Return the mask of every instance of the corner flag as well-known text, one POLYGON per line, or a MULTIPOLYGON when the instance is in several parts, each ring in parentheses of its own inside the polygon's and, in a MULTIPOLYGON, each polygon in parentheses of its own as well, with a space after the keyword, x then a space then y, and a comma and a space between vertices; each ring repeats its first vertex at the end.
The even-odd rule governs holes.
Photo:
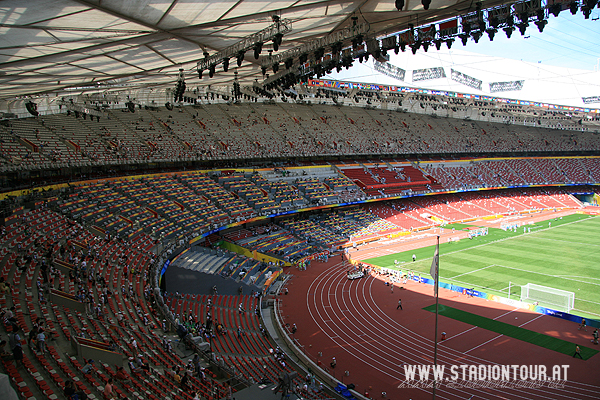
POLYGON ((430 272, 430 274, 434 281, 434 294, 437 296, 438 287, 437 280, 438 282, 439 264, 439 236, 438 238, 438 242, 436 245, 431 267, 430 272))

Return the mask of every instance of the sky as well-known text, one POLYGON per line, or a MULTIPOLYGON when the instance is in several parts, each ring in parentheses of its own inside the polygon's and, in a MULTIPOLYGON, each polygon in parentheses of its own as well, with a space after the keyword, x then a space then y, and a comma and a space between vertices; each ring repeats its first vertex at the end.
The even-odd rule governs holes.
POLYGON ((414 56, 408 47, 406 52, 396 55, 390 50, 390 63, 407 71, 404 82, 383 75, 374 70, 372 59, 362 64, 356 62, 353 68, 324 77, 331 79, 427 88, 460 92, 490 95, 489 82, 524 80, 523 90, 491 94, 500 97, 545 102, 554 104, 600 108, 600 102, 584 105, 582 97, 600 96, 600 9, 595 7, 589 19, 585 19, 582 12, 572 15, 569 10, 563 10, 557 18, 551 14, 542 34, 532 22, 523 36, 516 29, 509 40, 501 29, 491 42, 486 34, 476 43, 471 38, 464 47, 458 38, 449 51, 444 45, 439 52, 432 45, 426 53, 422 48, 414 56), (444 67, 447 78, 412 82, 412 69, 444 67), (483 81, 481 92, 450 79, 451 68, 483 81))

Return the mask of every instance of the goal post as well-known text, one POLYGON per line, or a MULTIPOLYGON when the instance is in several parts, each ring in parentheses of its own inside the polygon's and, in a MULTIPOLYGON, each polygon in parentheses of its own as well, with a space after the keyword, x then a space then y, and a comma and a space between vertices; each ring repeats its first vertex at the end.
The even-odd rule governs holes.
POLYGON ((556 309, 557 311, 570 312, 574 307, 575 293, 558 289, 530 283, 527 284, 521 287, 521 301, 541 303, 541 305, 556 309))
POLYGON ((508 296, 507 296, 509 300, 511 297, 511 293, 514 293, 510 290, 514 287, 518 287, 520 286, 516 284, 511 282, 512 281, 509 281, 508 292, 508 296))

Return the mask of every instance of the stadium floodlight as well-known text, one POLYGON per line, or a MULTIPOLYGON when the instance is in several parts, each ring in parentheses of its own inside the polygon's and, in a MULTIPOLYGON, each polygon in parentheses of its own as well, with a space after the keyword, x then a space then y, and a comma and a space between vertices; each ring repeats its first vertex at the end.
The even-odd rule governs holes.
POLYGON ((454 41, 454 39, 452 38, 450 38, 445 41, 446 43, 447 48, 450 49, 451 49, 452 45, 454 41))
POLYGON ((543 8, 539 8, 536 12, 537 19, 540 20, 540 21, 545 19, 545 10, 543 8))
POLYGON ((527 23, 529 20, 529 13, 526 11, 522 12, 518 15, 518 16, 521 22, 523 23, 527 23))
POLYGON ((570 312, 574 307, 575 293, 535 284, 529 283, 521 287, 521 301, 528 302, 541 303, 541 305, 549 308, 554 307, 557 311, 570 312))
POLYGON ((429 10, 430 4, 431 4, 431 0, 422 0, 421 2, 423 6, 424 10, 429 10))
POLYGON ((278 51, 279 48, 282 42, 283 34, 279 33, 278 33, 274 36, 273 41, 273 47, 274 51, 278 51))
POLYGON ((418 41, 411 45, 410 45, 413 55, 416 54, 417 50, 420 48, 421 44, 419 41, 418 41))
POLYGON ((486 32, 488 35, 490 41, 493 41, 494 39, 495 34, 497 33, 497 29, 487 29, 486 32))
POLYGON ((441 49, 441 46, 443 42, 441 39, 436 39, 434 42, 435 46, 438 51, 441 49))
POLYGON ((522 36, 524 36, 527 28, 530 25, 526 22, 525 22, 517 25, 522 36))
POLYGON ((322 47, 315 50, 314 55, 315 60, 319 61, 324 55, 325 51, 326 50, 322 47))
POLYGON ((263 44, 269 41, 274 41, 279 47, 283 35, 292 31, 292 21, 276 16, 273 19, 274 22, 265 28, 242 38, 233 44, 211 55, 204 51, 204 58, 197 61, 197 69, 208 70, 211 64, 217 65, 221 64, 224 58, 229 58, 238 57, 238 66, 240 66, 243 59, 243 55, 246 51, 253 50, 255 58, 258 59, 262 50, 263 44))
POLYGON ((577 12, 579 7, 577 1, 573 1, 569 4, 569 8, 572 15, 575 15, 577 12))
POLYGON ((467 46, 466 45, 468 41, 469 35, 470 34, 464 33, 458 36, 461 38, 461 39, 463 46, 467 46))
POLYGON ((405 1, 403 0, 395 0, 395 6, 398 11, 402 11, 405 5, 405 1))
POLYGON ((553 4, 549 9, 550 13, 551 13, 555 16, 553 17, 558 17, 559 14, 562 10, 562 4, 558 3, 557 4, 553 4))
POLYGON ((489 19, 488 21, 491 27, 492 27, 495 29, 497 29, 498 28, 500 23, 498 17, 495 15, 490 18, 489 19))
POLYGON ((242 63, 244 59, 245 53, 244 51, 239 51, 237 54, 237 63, 238 67, 241 67, 242 63))
POLYGON ((589 19, 590 16, 593 9, 596 5, 598 2, 598 0, 584 0, 584 2, 582 6, 582 11, 584 15, 585 19, 589 19))
POLYGON ((546 20, 538 20, 540 21, 535 21, 535 25, 537 26, 540 33, 542 33, 545 26, 547 25, 548 21, 546 20))
POLYGON ((478 23, 479 29, 481 32, 485 31, 487 27, 485 21, 482 19, 480 19, 478 23))
POLYGON ((342 51, 343 47, 343 46, 341 42, 337 42, 331 45, 331 50, 332 54, 340 53, 342 51))
POLYGON ((228 58, 224 58, 223 61, 223 70, 224 72, 228 72, 229 67, 229 63, 230 59, 228 58))
POLYGON ((262 50, 263 43, 261 42, 257 42, 254 46, 254 58, 257 59, 258 59, 262 50))
POLYGON ((478 43, 480 38, 481 38, 482 34, 480 31, 473 31, 471 35, 475 42, 476 43, 478 43))
POLYGON ((510 38, 514 30, 514 27, 507 27, 503 28, 503 29, 506 34, 507 38, 510 38))
MULTIPOLYGON (((355 51, 363 44, 366 33, 369 32, 370 27, 368 23, 358 24, 358 17, 352 17, 353 24, 341 30, 317 39, 311 40, 291 49, 284 51, 265 57, 261 61, 261 65, 270 69, 275 62, 283 63, 290 58, 298 60, 301 65, 305 64, 310 59, 318 61, 322 59, 329 50, 333 51, 333 58, 337 59, 342 48, 344 42, 351 42, 355 51)), ((332 61, 326 65, 324 70, 332 70, 336 67, 332 61)), ((362 50, 358 53, 365 54, 362 50)), ((314 68, 307 65, 308 69, 314 68)), ((364 55, 363 60, 368 56, 364 55)))

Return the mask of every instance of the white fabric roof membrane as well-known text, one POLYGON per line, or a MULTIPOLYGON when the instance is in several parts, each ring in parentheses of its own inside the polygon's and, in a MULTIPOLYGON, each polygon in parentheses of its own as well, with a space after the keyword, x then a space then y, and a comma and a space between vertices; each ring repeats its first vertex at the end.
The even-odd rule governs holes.
MULTIPOLYGON (((249 51, 240 69, 234 61, 226 74, 220 67, 212 79, 198 80, 196 64, 206 50, 212 54, 272 24, 272 15, 292 20, 292 32, 284 37, 279 52, 284 51, 349 26, 354 15, 370 25, 370 36, 379 37, 406 29, 409 23, 427 24, 475 10, 475 3, 470 0, 432 0, 429 10, 425 11, 419 0, 406 0, 403 12, 396 10, 394 0, 364 0, 360 1, 338 0, 220 0, 3 0, 0 4, 0 99, 10 99, 18 96, 44 94, 59 94, 64 88, 79 87, 136 76, 131 82, 138 87, 174 86, 179 68, 184 68, 188 87, 195 85, 228 85, 233 81, 234 71, 238 69, 241 85, 250 85, 257 79, 262 80, 259 63, 249 51)), ((482 1, 482 8, 488 8, 501 4, 501 0, 482 1)), ((272 49, 272 41, 264 44, 262 58, 272 49)))

